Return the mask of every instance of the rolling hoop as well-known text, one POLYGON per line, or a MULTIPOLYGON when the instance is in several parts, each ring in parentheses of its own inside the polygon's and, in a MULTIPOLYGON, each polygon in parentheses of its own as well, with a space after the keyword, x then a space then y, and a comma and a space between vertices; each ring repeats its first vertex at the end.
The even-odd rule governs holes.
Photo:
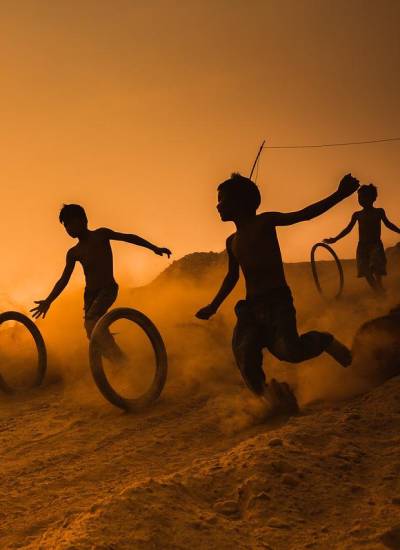
POLYGON ((342 265, 339 258, 334 250, 329 245, 325 243, 319 242, 314 245, 311 250, 311 267, 314 281, 318 291, 321 296, 326 299, 330 299, 324 293, 320 283, 318 272, 315 259, 316 252, 318 248, 323 248, 327 250, 333 257, 338 270, 339 278, 339 287, 337 292, 333 299, 338 300, 341 296, 343 292, 344 286, 344 275, 342 265))
MULTIPOLYGON (((42 384, 47 368, 47 353, 45 344, 42 335, 34 322, 27 316, 21 313, 13 311, 8 311, 0 314, 0 325, 7 321, 15 321, 23 325, 29 331, 32 336, 36 346, 38 359, 37 362, 37 372, 34 381, 29 386, 29 388, 40 386, 42 384)), ((19 390, 10 386, 0 374, 0 389, 6 393, 11 394, 19 390)))
POLYGON ((132 412, 140 410, 155 401, 160 395, 166 382, 168 366, 166 349, 161 336, 158 330, 151 320, 142 313, 134 309, 128 308, 116 308, 106 313, 96 324, 91 336, 89 346, 89 357, 92 374, 96 384, 104 397, 112 404, 126 411, 132 412), (144 332, 150 341, 154 353, 155 361, 155 374, 150 388, 138 398, 130 399, 124 398, 115 391, 109 382, 104 371, 103 360, 99 346, 97 342, 103 332, 114 322, 122 319, 128 320, 139 326, 144 332))

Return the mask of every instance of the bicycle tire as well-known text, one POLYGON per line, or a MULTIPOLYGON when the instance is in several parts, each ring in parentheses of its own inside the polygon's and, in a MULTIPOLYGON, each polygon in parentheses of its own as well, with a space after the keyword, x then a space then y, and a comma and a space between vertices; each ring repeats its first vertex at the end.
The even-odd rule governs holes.
POLYGON ((323 248, 327 250, 333 257, 338 271, 339 277, 339 286, 338 290, 336 294, 333 298, 333 300, 339 300, 343 293, 344 285, 344 274, 342 265, 340 260, 338 256, 331 246, 325 243, 319 242, 314 245, 311 250, 311 266, 313 278, 318 291, 321 296, 326 300, 330 299, 324 293, 319 280, 318 272, 315 259, 315 255, 318 248, 323 248))
MULTIPOLYGON (((47 370, 47 353, 44 340, 36 324, 28 317, 20 312, 12 311, 8 311, 0 314, 0 325, 7 321, 15 321, 23 325, 29 331, 33 338, 37 350, 38 358, 36 376, 32 384, 31 384, 26 388, 29 389, 40 386, 42 383, 47 370)), ((19 390, 20 389, 14 388, 7 383, 0 374, 0 389, 6 393, 11 394, 19 390)))
POLYGON ((106 313, 96 324, 92 333, 89 344, 89 359, 91 371, 96 384, 103 396, 112 404, 128 412, 134 412, 144 408, 158 399, 164 387, 167 378, 168 364, 166 349, 160 333, 151 320, 145 315, 137 310, 130 308, 116 308, 106 313), (106 376, 104 371, 102 355, 96 341, 100 337, 102 332, 106 329, 114 322, 125 318, 141 327, 149 339, 152 346, 155 358, 156 369, 153 381, 149 389, 139 397, 131 399, 125 398, 120 395, 113 389, 106 376))

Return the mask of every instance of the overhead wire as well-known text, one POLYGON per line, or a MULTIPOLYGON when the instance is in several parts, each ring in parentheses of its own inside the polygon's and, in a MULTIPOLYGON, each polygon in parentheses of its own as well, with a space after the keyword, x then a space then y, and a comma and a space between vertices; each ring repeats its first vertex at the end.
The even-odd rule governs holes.
POLYGON ((370 140, 347 142, 334 143, 316 144, 290 145, 279 145, 277 146, 263 145, 263 149, 296 149, 313 148, 336 147, 345 146, 360 145, 380 143, 400 141, 400 137, 394 137, 392 138, 386 138, 370 140))
POLYGON ((357 141, 332 143, 316 144, 288 145, 279 145, 275 146, 265 145, 265 139, 263 142, 258 152, 257 156, 255 160, 250 174, 250 178, 252 177, 254 170, 256 171, 255 176, 255 180, 256 182, 258 177, 259 171, 259 166, 261 159, 261 153, 263 150, 280 149, 296 149, 319 148, 339 147, 346 146, 352 146, 372 144, 392 142, 396 142, 400 141, 400 137, 395 137, 391 138, 384 138, 378 139, 357 141))

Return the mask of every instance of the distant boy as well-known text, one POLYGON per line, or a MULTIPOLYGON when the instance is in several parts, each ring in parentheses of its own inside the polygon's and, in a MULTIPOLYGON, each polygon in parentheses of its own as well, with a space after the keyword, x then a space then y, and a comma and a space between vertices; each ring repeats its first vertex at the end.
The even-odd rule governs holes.
POLYGON ((336 237, 326 239, 323 241, 331 245, 349 233, 358 221, 359 231, 359 241, 357 249, 357 259, 358 277, 365 277, 370 286, 376 293, 380 294, 384 293, 384 288, 382 282, 382 276, 386 276, 386 259, 385 252, 381 238, 381 221, 387 227, 395 232, 400 233, 400 229, 388 220, 384 209, 380 208, 375 208, 373 205, 377 198, 377 188, 372 184, 361 186, 358 191, 358 200, 363 209, 354 213, 348 226, 340 233, 336 237))
MULTIPOLYGON (((34 318, 45 317, 50 306, 65 288, 75 267, 75 262, 80 262, 83 268, 86 284, 84 295, 84 308, 85 328, 89 339, 96 323, 115 301, 118 293, 118 287, 113 274, 113 257, 110 240, 122 241, 150 249, 156 254, 161 256, 165 254, 169 257, 171 253, 169 249, 158 247, 138 236, 131 234, 118 233, 106 228, 101 228, 93 230, 88 229, 88 221, 84 208, 76 204, 67 204, 60 210, 59 219, 70 236, 78 239, 78 243, 67 252, 65 268, 60 278, 49 295, 45 300, 34 301, 38 305, 31 310, 34 318)), ((106 332, 101 344, 103 354, 110 359, 115 360, 122 359, 123 355, 110 332, 106 332)))
POLYGON ((265 346, 280 360, 296 363, 319 356, 324 350, 344 367, 351 363, 351 352, 330 334, 313 331, 300 336, 297 331, 296 315, 291 292, 286 282, 279 244, 276 233, 276 227, 294 224, 317 217, 356 191, 359 186, 358 180, 348 174, 341 180, 338 190, 329 197, 302 210, 290 213, 268 212, 256 215, 261 199, 259 189, 252 180, 234 173, 230 178, 219 185, 217 207, 222 221, 234 221, 237 231, 225 241, 229 263, 228 272, 219 291, 209 305, 199 310, 196 315, 200 319, 208 319, 215 314, 221 304, 233 289, 239 278, 240 267, 246 282, 246 300, 239 301, 235 309, 238 320, 234 332, 232 345, 236 361, 244 379, 251 390, 269 401, 272 409, 293 412, 297 409, 297 403, 288 385, 280 384, 273 380, 266 386, 262 365, 262 350, 265 346))

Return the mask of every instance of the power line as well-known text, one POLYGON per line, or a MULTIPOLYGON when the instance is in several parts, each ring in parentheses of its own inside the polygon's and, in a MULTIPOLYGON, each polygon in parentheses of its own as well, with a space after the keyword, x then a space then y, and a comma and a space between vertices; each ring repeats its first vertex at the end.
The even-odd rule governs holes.
POLYGON ((400 137, 393 138, 387 138, 372 140, 360 141, 354 142, 332 143, 325 144, 305 145, 300 145, 278 146, 271 146, 265 145, 261 148, 266 149, 295 149, 314 148, 335 147, 346 146, 359 145, 380 143, 400 141, 400 137))

